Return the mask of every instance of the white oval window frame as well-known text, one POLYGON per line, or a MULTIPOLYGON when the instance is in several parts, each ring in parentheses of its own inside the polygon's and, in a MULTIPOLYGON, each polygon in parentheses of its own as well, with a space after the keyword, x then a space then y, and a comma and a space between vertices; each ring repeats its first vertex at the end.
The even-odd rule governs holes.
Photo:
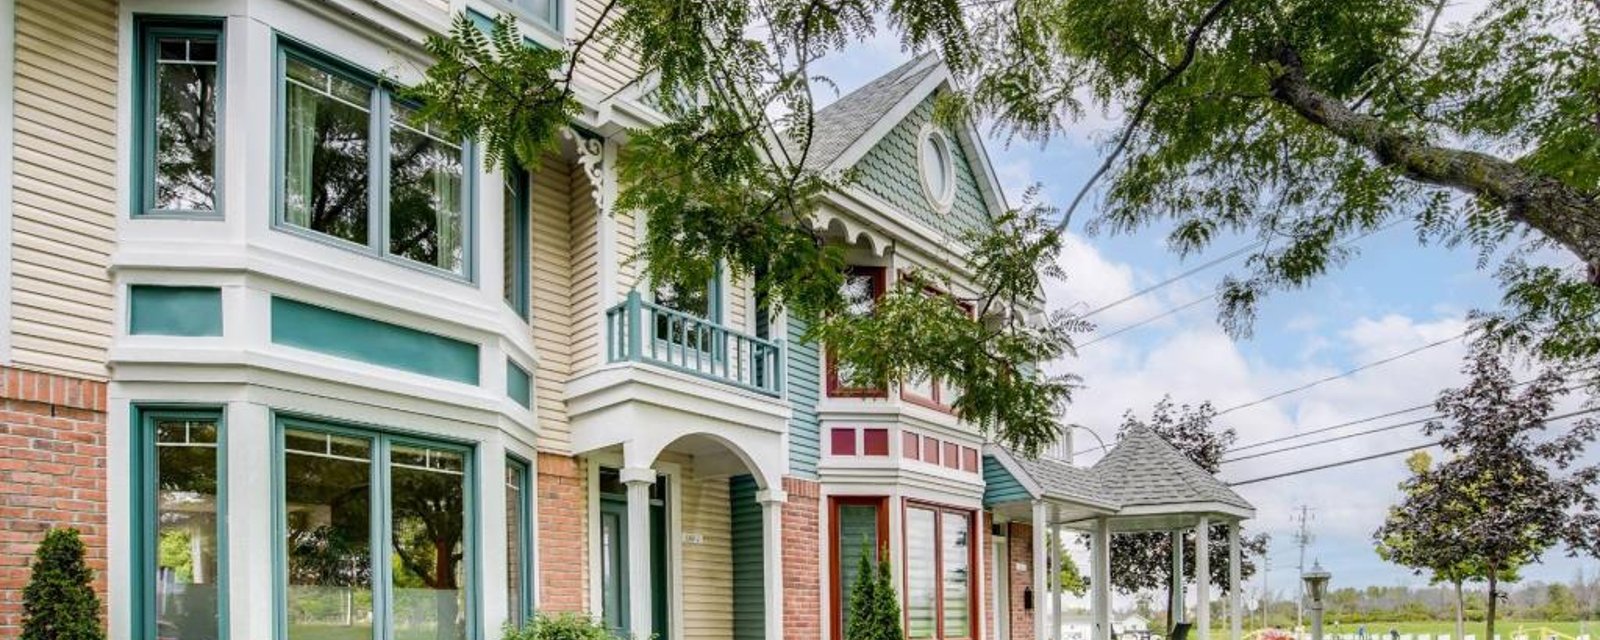
POLYGON ((915 152, 920 181, 925 196, 937 211, 944 212, 950 209, 954 200, 956 180, 951 142, 943 132, 929 123, 922 127, 915 152), (931 142, 938 145, 943 149, 945 179, 942 191, 936 193, 932 187, 930 169, 922 149, 931 142))

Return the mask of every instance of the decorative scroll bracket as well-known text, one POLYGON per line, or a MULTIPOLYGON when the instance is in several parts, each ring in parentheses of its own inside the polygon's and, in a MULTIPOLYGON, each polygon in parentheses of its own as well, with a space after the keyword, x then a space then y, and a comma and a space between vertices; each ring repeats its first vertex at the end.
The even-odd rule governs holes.
POLYGON ((566 128, 562 134, 575 145, 577 157, 577 162, 590 182, 591 195, 599 211, 604 215, 610 215, 614 189, 607 170, 608 145, 605 140, 584 135, 573 128, 566 128))

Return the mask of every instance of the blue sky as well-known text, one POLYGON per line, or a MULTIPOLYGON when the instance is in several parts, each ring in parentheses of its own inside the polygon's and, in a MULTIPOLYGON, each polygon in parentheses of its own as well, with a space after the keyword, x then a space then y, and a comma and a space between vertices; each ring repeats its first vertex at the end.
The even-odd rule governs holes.
MULTIPOLYGON (((1419 246, 1411 229, 1402 223, 1358 242, 1359 255, 1345 267, 1305 290, 1274 295, 1261 306, 1253 338, 1231 341, 1215 323, 1216 304, 1208 302, 1083 349, 1079 357, 1056 366, 1084 375, 1086 384, 1064 419, 1090 428, 1110 442, 1123 412, 1131 408, 1142 414, 1167 393, 1178 403, 1212 402, 1220 409, 1240 404, 1462 333, 1468 310, 1494 306, 1499 296, 1490 271, 1478 270, 1472 251, 1419 246)), ((1258 507, 1259 518, 1248 527, 1271 533, 1269 588, 1281 595, 1295 583, 1297 550, 1291 539, 1293 511, 1302 504, 1312 507, 1314 541, 1305 554, 1334 572, 1336 586, 1425 584, 1425 580, 1377 559, 1370 541, 1405 474, 1402 455, 1239 488, 1258 507)), ((1222 423, 1237 430, 1241 445, 1431 402, 1440 389, 1458 383, 1465 343, 1455 339, 1407 358, 1224 416, 1222 423)), ((1247 238, 1222 239, 1209 252, 1181 261, 1167 249, 1160 228, 1123 236, 1084 236, 1081 224, 1096 212, 1080 208, 1062 261, 1069 279, 1050 288, 1050 305, 1081 310, 1096 308, 1249 243, 1247 238)), ((1013 205, 1030 184, 1041 184, 1045 200, 1061 206, 1070 200, 1102 157, 1099 143, 1115 130, 1116 118, 1093 114, 1047 145, 988 143, 990 158, 1013 205)), ((1401 448, 1427 439, 1414 427, 1224 466, 1223 479, 1239 480, 1401 448)), ((1242 268, 1243 259, 1234 259, 1094 316, 1102 334, 1154 316, 1211 293, 1227 272, 1242 268)), ((819 69, 846 93, 911 57, 891 34, 884 33, 823 61, 819 69)), ((1582 562, 1589 575, 1600 569, 1600 560, 1570 560, 1558 549, 1524 573, 1526 579, 1567 581, 1582 562)), ((1372 427, 1430 415, 1421 412, 1363 426, 1372 427)), ((1079 451, 1093 446, 1093 438, 1078 436, 1079 451)), ((1093 453, 1079 463, 1093 463, 1093 453)))

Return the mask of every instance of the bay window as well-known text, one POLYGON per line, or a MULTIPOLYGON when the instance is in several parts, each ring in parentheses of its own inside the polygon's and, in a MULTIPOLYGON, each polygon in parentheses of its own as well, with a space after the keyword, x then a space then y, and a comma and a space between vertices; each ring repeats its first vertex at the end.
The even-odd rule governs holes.
MULTIPOLYGON (((872 313, 879 298, 884 294, 886 287, 886 271, 885 267, 865 266, 852 266, 847 269, 841 293, 845 301, 845 312, 854 315, 868 315, 872 313)), ((854 370, 839 361, 829 352, 827 371, 827 391, 829 396, 842 397, 883 397, 886 393, 882 386, 855 380, 854 370)))
POLYGON ((283 536, 280 552, 283 561, 282 624, 287 639, 335 637, 368 638, 422 637, 435 638, 468 638, 473 617, 469 569, 474 561, 469 552, 470 450, 461 446, 284 419, 279 444, 281 479, 278 507, 283 536))
POLYGON ((909 638, 967 639, 975 637, 973 621, 974 602, 973 571, 973 512, 928 504, 908 502, 905 509, 906 631, 909 638))
POLYGON ((532 554, 531 519, 529 513, 531 474, 530 464, 517 458, 508 458, 506 465, 506 479, 507 565, 508 582, 507 599, 508 622, 519 628, 527 623, 532 613, 532 554))
POLYGON ((417 107, 398 100, 392 90, 372 76, 291 45, 280 48, 281 85, 279 157, 279 224, 354 248, 463 278, 470 278, 471 220, 470 175, 471 157, 464 142, 451 139, 418 116, 417 107))

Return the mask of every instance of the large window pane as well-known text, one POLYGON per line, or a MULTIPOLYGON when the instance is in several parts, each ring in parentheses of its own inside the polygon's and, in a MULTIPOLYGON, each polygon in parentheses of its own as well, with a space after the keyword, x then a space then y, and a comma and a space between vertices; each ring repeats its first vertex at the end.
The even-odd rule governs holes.
POLYGON ((391 523, 392 539, 390 561, 393 577, 393 609, 391 617, 396 636, 401 638, 460 639, 466 636, 465 514, 464 455, 459 452, 396 444, 391 447, 390 481, 391 523))
POLYGON ((937 592, 939 576, 937 571, 938 551, 936 544, 936 520, 934 511, 921 508, 907 508, 906 513, 906 567, 908 628, 907 633, 910 638, 930 638, 935 636, 937 629, 937 592))
POLYGON ((368 243, 370 123, 371 89, 325 71, 293 57, 286 59, 283 165, 283 215, 285 223, 361 244, 368 243))
POLYGON ((443 141, 427 124, 416 119, 414 110, 396 104, 390 130, 389 253, 456 273, 462 273, 464 263, 463 242, 463 167, 461 146, 443 141))
POLYGON ((219 637, 218 540, 218 427, 216 419, 156 419, 153 423, 155 446, 155 537, 154 541, 156 610, 155 622, 159 638, 175 640, 207 640, 219 637))
POLYGON ((863 576, 860 571, 861 558, 867 555, 875 565, 878 559, 876 555, 879 543, 878 536, 878 507, 874 505, 843 504, 838 507, 839 555, 837 559, 840 577, 840 612, 839 621, 842 629, 849 629, 851 595, 858 581, 864 578, 871 579, 870 575, 863 576))
POLYGON ((287 578, 286 614, 289 638, 372 638, 374 616, 372 594, 372 486, 372 441, 290 428, 285 432, 284 487, 287 540, 287 578))
POLYGON ((157 37, 154 44, 154 86, 147 89, 154 92, 154 187, 150 206, 156 210, 197 211, 214 211, 216 207, 215 162, 219 56, 218 40, 213 36, 157 37))
POLYGON ((524 171, 511 169, 505 181, 503 216, 504 239, 502 255, 503 271, 503 299, 522 316, 527 317, 529 302, 530 239, 529 208, 531 200, 529 174, 524 171))
POLYGON ((941 514, 941 525, 943 608, 944 638, 965 638, 971 636, 970 621, 970 607, 971 597, 969 569, 970 552, 969 537, 970 528, 967 516, 946 512, 941 514))
POLYGON ((528 467, 518 461, 508 460, 506 471, 506 496, 508 584, 507 603, 510 621, 520 626, 526 621, 529 586, 525 581, 530 553, 526 543, 528 538, 527 523, 527 505, 528 467))

